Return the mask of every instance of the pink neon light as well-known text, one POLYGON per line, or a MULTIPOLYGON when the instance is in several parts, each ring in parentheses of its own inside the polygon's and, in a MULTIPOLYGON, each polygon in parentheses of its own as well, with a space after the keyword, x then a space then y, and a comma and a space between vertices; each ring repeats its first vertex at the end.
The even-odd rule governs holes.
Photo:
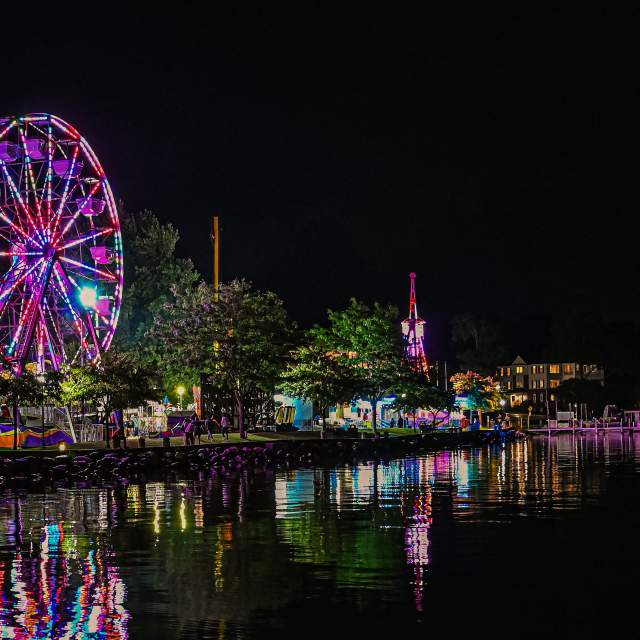
POLYGON ((104 171, 94 151, 75 128, 57 117, 47 114, 30 114, 14 118, 0 119, 0 139, 8 151, 0 159, 0 178, 6 188, 0 191, 0 257, 7 257, 10 263, 0 282, 0 348, 17 350, 12 358, 19 373, 28 360, 35 362, 39 371, 47 367, 58 368, 66 357, 63 345, 69 332, 79 337, 81 348, 88 352, 91 359, 100 360, 100 351, 108 348, 113 338, 122 300, 123 268, 121 232, 115 200, 104 171), (93 283, 99 293, 96 309, 88 311, 80 307, 75 291, 93 283))
POLYGON ((66 257, 62 255, 59 259, 64 262, 95 273, 104 277, 110 280, 114 280, 116 279, 114 275, 105 271, 98 269, 66 257))

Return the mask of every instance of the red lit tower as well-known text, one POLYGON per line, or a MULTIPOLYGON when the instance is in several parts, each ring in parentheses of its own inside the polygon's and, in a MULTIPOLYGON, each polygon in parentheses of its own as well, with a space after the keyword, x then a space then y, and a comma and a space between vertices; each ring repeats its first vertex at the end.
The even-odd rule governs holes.
POLYGON ((418 317, 415 285, 416 273, 410 273, 410 287, 409 316, 402 323, 402 330, 405 342, 406 354, 414 369, 427 375, 429 374, 429 367, 425 352, 424 341, 424 329, 425 321, 418 317))

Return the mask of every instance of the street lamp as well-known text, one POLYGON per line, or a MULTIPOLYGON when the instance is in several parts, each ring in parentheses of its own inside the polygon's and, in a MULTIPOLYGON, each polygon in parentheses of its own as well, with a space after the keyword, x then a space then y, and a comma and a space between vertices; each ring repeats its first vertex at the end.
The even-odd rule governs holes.
POLYGON ((178 386, 176 390, 178 394, 179 398, 179 410, 181 411, 183 410, 183 406, 182 399, 185 392, 185 387, 181 385, 179 386, 178 386))
MULTIPOLYGON (((501 398, 499 402, 500 405, 503 411, 506 404, 506 400, 503 398, 501 398)), ((503 423, 506 423, 506 413, 505 416, 503 420, 503 423)))

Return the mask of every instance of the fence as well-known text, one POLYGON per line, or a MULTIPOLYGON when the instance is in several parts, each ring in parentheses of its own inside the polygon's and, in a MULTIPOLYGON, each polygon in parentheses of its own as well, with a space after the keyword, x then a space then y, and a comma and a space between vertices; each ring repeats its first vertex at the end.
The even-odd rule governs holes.
POLYGON ((44 420, 44 425, 60 429, 69 435, 74 442, 78 442, 69 411, 66 407, 46 406, 20 406, 20 414, 25 424, 30 427, 36 427, 41 425, 44 420))

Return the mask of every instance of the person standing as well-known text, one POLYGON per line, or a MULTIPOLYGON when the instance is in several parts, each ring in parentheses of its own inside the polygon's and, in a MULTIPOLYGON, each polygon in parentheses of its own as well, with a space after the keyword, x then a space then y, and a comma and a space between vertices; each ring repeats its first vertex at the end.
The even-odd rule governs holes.
POLYGON ((226 414, 223 413, 221 419, 221 423, 220 421, 222 435, 225 440, 229 440, 229 433, 230 423, 229 419, 226 414))
POLYGON ((192 438, 193 426, 193 422, 187 418, 184 423, 184 442, 185 446, 192 444, 191 440, 192 438))

